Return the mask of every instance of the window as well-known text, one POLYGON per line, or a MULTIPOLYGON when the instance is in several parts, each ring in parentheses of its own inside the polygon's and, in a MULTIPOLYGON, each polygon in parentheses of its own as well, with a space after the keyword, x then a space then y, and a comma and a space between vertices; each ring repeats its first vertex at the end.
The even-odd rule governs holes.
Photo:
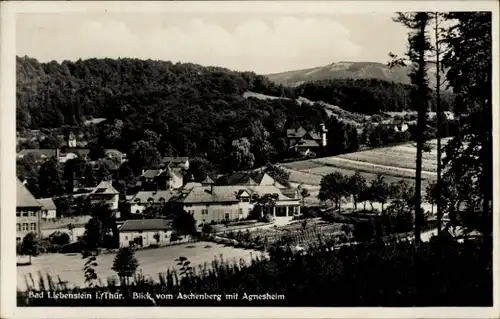
POLYGON ((125 236, 125 240, 128 240, 128 236, 125 236))
POLYGON ((21 231, 21 224, 19 223, 15 224, 17 225, 17 230, 20 231, 21 231))
POLYGON ((202 209, 202 215, 208 215, 208 209, 202 209))
POLYGON ((21 213, 20 212, 16 212, 16 217, 20 217, 21 215, 21 213))
POLYGON ((168 239, 168 234, 165 234, 165 239, 168 239))
POLYGON ((31 211, 29 211, 28 216, 30 217, 34 217, 35 216, 35 212, 31 211))
POLYGON ((22 213, 22 217, 27 217, 28 216, 28 212, 24 211, 22 213))
POLYGON ((239 214, 242 215, 243 213, 243 209, 240 208, 239 210, 239 214))
POLYGON ((29 224, 27 223, 23 223, 22 226, 22 231, 28 231, 29 224))
POLYGON ((32 231, 36 231, 36 225, 37 227, 36 223, 31 223, 30 226, 30 230, 32 231))

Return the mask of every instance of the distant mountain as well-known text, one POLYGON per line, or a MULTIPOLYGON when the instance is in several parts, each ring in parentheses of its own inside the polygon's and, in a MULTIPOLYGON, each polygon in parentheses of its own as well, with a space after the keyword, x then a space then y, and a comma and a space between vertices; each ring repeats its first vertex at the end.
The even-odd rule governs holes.
MULTIPOLYGON (((390 68, 384 64, 376 62, 339 62, 324 66, 307 69, 290 71, 266 75, 268 78, 275 83, 294 87, 306 82, 331 79, 376 79, 395 82, 395 83, 410 84, 410 80, 408 75, 409 67, 398 67, 390 68)), ((432 89, 435 85, 435 79, 436 69, 434 64, 428 65, 429 82, 432 89)))

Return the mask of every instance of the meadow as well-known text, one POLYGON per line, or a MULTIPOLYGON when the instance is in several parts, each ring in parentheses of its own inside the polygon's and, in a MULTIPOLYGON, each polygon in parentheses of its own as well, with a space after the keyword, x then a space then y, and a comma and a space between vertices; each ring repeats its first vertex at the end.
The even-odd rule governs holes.
MULTIPOLYGON (((178 245, 153 249, 137 250, 136 257, 139 263, 138 271, 142 272, 142 274, 153 279, 158 278, 158 274, 166 272, 169 269, 177 268, 175 259, 181 256, 188 258, 195 267, 206 263, 210 264, 215 258, 221 257, 230 262, 233 260, 239 261, 241 259, 248 261, 262 253, 256 251, 223 246, 209 242, 199 242, 195 243, 178 245)), ((40 274, 44 277, 48 274, 57 280, 59 276, 62 281, 67 281, 69 286, 84 286, 85 280, 83 271, 85 260, 81 258, 81 254, 63 254, 56 253, 52 254, 43 254, 37 257, 32 257, 32 264, 28 266, 17 266, 17 286, 18 290, 25 290, 32 286, 37 287, 39 282, 40 274), (29 279, 30 274, 33 276, 34 282, 29 279)), ((103 285, 107 283, 108 278, 118 279, 117 275, 111 268, 116 254, 102 254, 97 257, 97 266, 95 269, 103 285)))
MULTIPOLYGON (((376 178, 378 174, 383 175, 388 183, 396 182, 402 179, 406 181, 409 185, 414 185, 416 162, 416 147, 411 143, 406 144, 351 153, 330 157, 311 159, 298 161, 282 164, 282 165, 290 174, 290 179, 291 183, 296 184, 310 185, 316 188, 320 185, 322 177, 328 174, 337 172, 351 177, 357 170, 369 182, 376 178)), ((423 152, 422 171, 422 190, 426 188, 428 184, 436 179, 437 163, 437 141, 433 140, 428 143, 431 147, 430 152, 423 152)), ((445 145, 449 139, 443 139, 442 144, 445 145)), ((317 191, 310 195, 317 195, 317 191)))

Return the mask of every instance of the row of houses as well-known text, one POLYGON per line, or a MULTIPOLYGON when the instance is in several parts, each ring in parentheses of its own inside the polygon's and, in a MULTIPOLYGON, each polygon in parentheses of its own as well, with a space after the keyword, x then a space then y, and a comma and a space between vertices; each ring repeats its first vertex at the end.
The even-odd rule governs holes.
MULTIPOLYGON (((50 221, 56 219, 57 208, 52 198, 36 199, 20 180, 16 178, 16 240, 19 241, 29 232, 41 233, 41 223, 50 221)), ((107 181, 103 181, 95 187, 84 193, 74 194, 74 198, 81 196, 88 196, 93 204, 100 202, 104 202, 108 204, 112 210, 116 211, 117 218, 121 217, 118 210, 119 198, 119 192, 113 187, 111 182, 107 181)))

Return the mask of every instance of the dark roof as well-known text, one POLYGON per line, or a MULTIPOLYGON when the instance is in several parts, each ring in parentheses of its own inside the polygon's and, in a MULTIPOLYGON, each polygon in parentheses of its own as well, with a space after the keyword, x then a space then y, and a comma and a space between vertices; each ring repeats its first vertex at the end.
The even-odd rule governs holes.
POLYGON ((217 180, 217 184, 222 185, 255 185, 257 184, 253 178, 251 177, 249 173, 245 172, 237 172, 231 174, 220 177, 217 180))
POLYGON ((284 188, 280 190, 283 194, 284 195, 292 199, 297 198, 297 190, 294 188, 284 188))
POLYGON ((45 198, 43 199, 38 199, 37 201, 42 205, 42 209, 45 210, 56 210, 57 208, 52 198, 45 198))
POLYGON ((262 181, 262 180, 266 174, 265 172, 259 172, 255 173, 252 177, 252 178, 256 183, 260 184, 262 181))
POLYGON ((155 203, 159 203, 162 198, 165 202, 169 201, 171 197, 178 194, 177 192, 167 191, 140 191, 131 198, 129 202, 134 203, 138 202, 141 203, 147 203, 151 198, 155 203))
POLYGON ((147 230, 155 231, 172 229, 171 225, 171 221, 164 219, 143 219, 139 220, 126 220, 119 229, 120 232, 127 231, 149 231, 147 230))
POLYGON ((211 177, 207 175, 205 179, 201 182, 202 185, 209 184, 214 184, 215 182, 210 178, 211 177))
POLYGON ((213 186, 213 188, 207 187, 194 187, 182 197, 177 200, 186 204, 191 203, 205 203, 240 202, 238 197, 242 194, 241 190, 245 191, 251 195, 258 194, 259 196, 263 196, 267 194, 279 194, 279 200, 290 200, 290 198, 282 194, 279 188, 272 186, 246 186, 242 185, 236 186, 230 186, 226 185, 224 186, 213 186))
POLYGON ((16 207, 19 208, 38 207, 42 207, 42 206, 35 198, 31 193, 19 179, 16 179, 17 182, 16 187, 16 207))
POLYGON ((92 194, 100 194, 115 195, 120 193, 113 187, 111 182, 107 181, 102 181, 99 185, 95 187, 91 193, 92 194))

